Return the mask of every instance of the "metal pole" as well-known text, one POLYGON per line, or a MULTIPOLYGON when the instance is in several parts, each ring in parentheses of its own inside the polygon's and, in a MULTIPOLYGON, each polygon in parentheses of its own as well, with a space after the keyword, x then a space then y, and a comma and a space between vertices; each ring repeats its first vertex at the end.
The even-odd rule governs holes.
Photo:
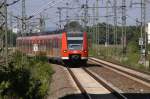
POLYGON ((68 32, 69 24, 69 12, 68 11, 69 5, 68 1, 66 4, 67 8, 66 6, 66 16, 67 26, 67 30, 68 32))
POLYGON ((127 46, 126 33, 126 0, 122 0, 122 39, 123 51, 123 55, 127 54, 126 53, 127 46))
POLYGON ((4 1, 5 13, 5 56, 6 66, 8 66, 8 33, 7 28, 8 30, 7 17, 7 0, 4 1))
POLYGON ((118 1, 114 0, 114 43, 117 47, 117 2, 118 1))
MULTIPOLYGON (((92 33, 93 33, 92 37, 92 41, 93 45, 92 43, 93 51, 94 53, 95 51, 95 42, 94 39, 95 41, 94 37, 95 38, 94 25, 94 17, 93 18, 92 16, 94 16, 94 15, 94 11, 95 13, 94 8, 95 5, 93 3, 92 13, 91 19, 92 19, 92 33)), ((95 53, 94 54, 95 56, 95 53)))
POLYGON ((26 13, 25 0, 22 0, 22 35, 24 35, 26 28, 26 13))
POLYGON ((118 52, 117 53, 118 45, 117 47, 118 43, 117 41, 118 37, 118 34, 117 29, 118 31, 117 24, 117 0, 114 0, 113 8, 114 10, 114 46, 115 44, 114 51, 114 56, 118 55, 117 56, 119 55, 117 54, 118 52))
POLYGON ((97 23, 96 28, 96 32, 97 36, 96 34, 97 47, 96 46, 97 52, 98 57, 99 55, 99 25, 98 27, 99 19, 99 7, 98 9, 99 5, 99 0, 96 0, 96 21, 97 23))
POLYGON ((145 64, 147 59, 147 47, 146 49, 147 45, 147 35, 144 28, 145 28, 145 24, 146 12, 146 5, 145 0, 141 0, 141 30, 140 34, 141 32, 141 37, 143 44, 141 44, 141 57, 140 62, 145 64), (143 53, 143 50, 145 46, 145 53, 143 53))
POLYGON ((41 32, 45 30, 45 18, 44 13, 40 13, 39 23, 40 29, 41 32))
POLYGON ((143 18, 142 17, 143 21, 143 28, 144 36, 144 40, 145 54, 145 64, 147 67, 146 61, 147 63, 147 53, 148 55, 147 45, 148 41, 147 43, 147 34, 145 30, 146 26, 146 0, 143 0, 142 4, 143 6, 142 10, 143 8, 142 12, 143 18))
MULTIPOLYGON (((21 35, 22 37, 26 34, 24 34, 26 30, 26 13, 25 0, 22 0, 22 26, 21 35)), ((22 38, 22 45, 21 49, 24 49, 23 40, 22 38)), ((24 63, 23 54, 22 52, 22 63, 24 63)))
POLYGON ((58 10, 59 18, 59 27, 61 30, 61 22, 62 10, 61 8, 58 8, 59 12, 58 10))
POLYGON ((5 42, 4 38, 5 34, 3 32, 4 29, 3 24, 5 24, 5 18, 2 14, 4 14, 4 8, 5 10, 4 4, 4 0, 2 1, 0 1, 1 6, 0 11, 2 13, 1 15, 0 13, 0 29, 1 27, 0 31, 1 35, 0 33, 1 43, 1 56, 4 56, 5 52, 4 51, 4 42, 5 44, 4 40, 5 42))
POLYGON ((94 51, 97 56, 96 52, 97 48, 96 50, 96 31, 95 22, 96 24, 95 19, 95 4, 93 4, 93 17, 94 15, 93 20, 93 30, 94 36, 93 34, 94 38, 93 36, 94 46, 94 51))
POLYGON ((20 25, 18 17, 16 20, 17 22, 17 34, 20 34, 20 25))
POLYGON ((10 35, 9 40, 10 38, 9 42, 9 46, 12 47, 13 47, 13 39, 12 35, 13 29, 13 21, 12 17, 12 13, 11 11, 10 18, 10 22, 11 34, 10 32, 9 37, 10 35))
POLYGON ((143 22, 145 22, 143 24, 145 37, 145 60, 147 60, 147 53, 148 55, 147 48, 147 42, 148 44, 147 39, 147 34, 145 30, 146 26, 146 0, 144 0, 143 3, 143 20, 144 18, 143 22))
POLYGON ((109 18, 109 14, 108 9, 109 11, 109 7, 108 3, 109 5, 109 0, 107 0, 106 3, 106 46, 110 45, 109 44, 109 22, 108 24, 109 18))
POLYGON ((88 19, 88 0, 86 0, 86 4, 84 6, 84 27, 86 31, 86 27, 88 22, 87 17, 88 19))

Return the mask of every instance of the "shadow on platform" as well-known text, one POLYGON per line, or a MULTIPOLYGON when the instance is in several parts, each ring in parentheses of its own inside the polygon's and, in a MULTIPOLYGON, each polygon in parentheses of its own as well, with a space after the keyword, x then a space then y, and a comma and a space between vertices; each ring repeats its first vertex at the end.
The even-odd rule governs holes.
POLYGON ((87 67, 98 67, 96 66, 101 67, 100 65, 89 63, 85 64, 81 63, 66 63, 62 65, 66 67, 74 68, 87 67))
MULTIPOLYGON (((150 93, 145 94, 135 93, 128 93, 124 94, 127 98, 128 99, 150 99, 150 93)), ((92 99, 123 99, 121 98, 116 98, 114 95, 114 98, 112 94, 100 94, 102 95, 91 94, 90 97, 91 95, 92 99)), ((86 98, 81 94, 73 94, 71 95, 67 95, 63 97, 59 98, 60 99, 88 99, 86 98)))
POLYGON ((94 67, 98 66, 101 67, 101 65, 96 64, 87 62, 86 64, 82 62, 77 62, 79 61, 75 62, 71 62, 69 61, 65 62, 65 63, 60 60, 50 60, 50 58, 48 62, 52 64, 60 65, 66 67, 74 68, 87 67, 94 67))
POLYGON ((150 99, 150 93, 125 93, 124 95, 129 99, 150 99))

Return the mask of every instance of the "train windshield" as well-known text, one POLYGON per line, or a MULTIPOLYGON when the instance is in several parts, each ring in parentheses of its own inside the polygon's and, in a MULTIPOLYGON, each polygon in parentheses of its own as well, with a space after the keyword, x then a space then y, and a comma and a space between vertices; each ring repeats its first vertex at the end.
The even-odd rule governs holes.
POLYGON ((78 32, 80 33, 75 33, 69 32, 71 33, 67 33, 67 37, 83 37, 83 33, 78 32))
POLYGON ((71 50, 81 50, 82 48, 82 46, 83 40, 68 40, 68 48, 71 50))

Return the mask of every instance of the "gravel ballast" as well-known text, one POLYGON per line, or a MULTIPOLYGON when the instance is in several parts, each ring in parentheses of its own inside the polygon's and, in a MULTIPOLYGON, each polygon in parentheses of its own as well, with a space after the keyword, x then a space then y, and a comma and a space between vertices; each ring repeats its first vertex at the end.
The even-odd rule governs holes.
POLYGON ((123 91, 123 92, 128 93, 150 93, 150 88, 142 84, 128 78, 115 72, 111 72, 113 71, 107 69, 103 67, 97 66, 91 66, 93 67, 89 67, 89 69, 96 73, 100 76, 102 77, 106 80, 111 83, 115 86, 123 91))
POLYGON ((60 65, 54 64, 52 64, 53 69, 55 72, 53 76, 51 86, 50 84, 50 89, 49 94, 47 98, 48 99, 65 99, 63 98, 67 99, 65 98, 70 99, 78 99, 78 98, 82 99, 84 97, 79 93, 81 93, 76 85, 73 80, 66 68, 66 67, 60 65))

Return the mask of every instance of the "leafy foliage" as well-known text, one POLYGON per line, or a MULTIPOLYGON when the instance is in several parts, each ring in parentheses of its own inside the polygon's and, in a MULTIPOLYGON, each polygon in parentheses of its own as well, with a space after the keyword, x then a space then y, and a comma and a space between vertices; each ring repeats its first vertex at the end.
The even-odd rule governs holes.
MULTIPOLYGON (((122 27, 120 26, 117 27, 117 46, 112 44, 114 44, 114 33, 113 29, 114 29, 113 25, 109 24, 110 26, 110 35, 109 41, 110 45, 106 47, 104 44, 105 44, 106 34, 106 23, 98 23, 98 24, 91 26, 88 27, 88 34, 89 40, 90 38, 91 39, 93 43, 91 44, 95 47, 92 49, 90 49, 90 54, 97 57, 104 58, 107 60, 121 62, 123 64, 127 64, 125 65, 131 66, 138 69, 142 67, 143 71, 148 70, 144 66, 143 64, 139 64, 140 56, 141 53, 140 52, 139 40, 140 34, 140 26, 127 26, 126 29, 126 35, 127 39, 126 44, 127 42, 127 46, 126 50, 127 50, 125 55, 123 55, 123 50, 121 42, 122 34, 122 27), (95 43, 98 38, 99 39, 98 42, 99 40, 98 44, 95 43), (97 33, 100 35, 96 35, 96 38, 95 35, 97 33), (144 70, 143 68, 145 68, 144 70)), ((150 45, 147 46, 148 51, 150 51, 150 45)), ((150 56, 147 57, 150 59, 150 56)), ((92 42, 90 40, 88 41, 92 42)))
POLYGON ((72 31, 81 31, 83 29, 79 22, 75 21, 71 21, 71 22, 65 25, 64 28, 65 30, 72 31))
MULTIPOLYGON (((8 46, 15 46, 16 44, 16 42, 17 34, 14 33, 9 30, 8 30, 7 34, 8 32, 7 36, 8 34, 7 38, 8 42, 7 40, 8 43, 8 46)), ((5 38, 4 35, 5 32, 4 31, 0 31, 0 40, 3 40, 3 42, 5 38)))
MULTIPOLYGON (((97 37, 99 40, 99 44, 105 44, 106 30, 106 23, 98 23, 98 24, 91 26, 87 27, 87 31, 89 36, 89 38, 91 38, 95 40, 96 40, 94 36, 95 33, 98 33, 99 35, 99 37, 97 37)), ((133 40, 137 42, 138 42, 138 40, 140 36, 140 27, 132 26, 128 26, 126 27, 127 35, 127 42, 133 41, 133 40)), ((113 44, 114 42, 113 43, 114 39, 114 26, 110 24, 108 25, 110 26, 109 29, 110 33, 109 36, 109 40, 110 44, 113 44)), ((120 26, 118 26, 117 29, 117 43, 120 44, 121 42, 122 31, 122 27, 120 26)))
POLYGON ((35 58, 28 57, 22 53, 21 52, 17 52, 13 54, 13 61, 10 62, 8 67, 1 69, 0 70, 0 93, 1 97, 5 97, 9 98, 11 97, 15 97, 15 99, 43 99, 43 98, 47 93, 49 87, 51 76, 53 73, 53 71, 50 65, 45 61, 46 57, 42 56, 43 57, 37 56, 40 58, 33 57, 35 58), (21 62, 22 60, 26 60, 26 62, 21 62))

